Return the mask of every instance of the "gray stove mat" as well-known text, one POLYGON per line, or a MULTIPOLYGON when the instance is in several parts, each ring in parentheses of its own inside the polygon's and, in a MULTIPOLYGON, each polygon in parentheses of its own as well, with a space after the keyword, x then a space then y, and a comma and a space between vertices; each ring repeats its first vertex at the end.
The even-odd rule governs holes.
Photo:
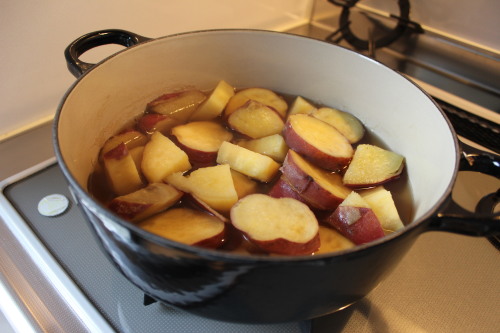
POLYGON ((270 332, 283 333, 308 332, 311 326, 309 322, 258 325, 230 323, 203 318, 157 303, 146 306, 143 305, 144 294, 124 277, 118 271, 108 260, 102 252, 81 212, 72 199, 65 180, 58 166, 54 164, 28 177, 8 186, 3 193, 7 197, 63 268, 109 323, 119 332, 187 332, 191 333, 202 332, 270 332), (54 217, 43 217, 37 210, 38 203, 44 196, 57 193, 67 196, 71 203, 69 209, 61 215, 54 217))

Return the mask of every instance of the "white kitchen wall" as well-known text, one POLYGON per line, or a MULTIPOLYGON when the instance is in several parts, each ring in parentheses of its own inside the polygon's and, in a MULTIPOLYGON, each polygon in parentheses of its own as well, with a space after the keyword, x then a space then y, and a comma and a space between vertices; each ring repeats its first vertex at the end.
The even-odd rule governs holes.
MULTIPOLYGON (((78 1, 56 0, 36 1, 0 0, 0 141, 36 124, 51 119, 63 94, 75 80, 67 69, 63 53, 67 45, 81 35, 97 30, 114 28, 127 30, 149 37, 158 37, 174 33, 203 29, 220 28, 256 28, 282 31, 307 22, 309 18, 313 0, 125 0, 96 0, 78 1)), ((104 55, 117 50, 103 46, 102 50, 92 51, 91 56, 97 59, 103 59, 104 55)))

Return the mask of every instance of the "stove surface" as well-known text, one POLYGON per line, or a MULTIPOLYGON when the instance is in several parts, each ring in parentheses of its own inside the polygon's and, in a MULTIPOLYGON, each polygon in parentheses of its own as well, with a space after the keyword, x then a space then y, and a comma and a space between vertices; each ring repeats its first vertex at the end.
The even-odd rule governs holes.
MULTIPOLYGON (((29 244, 23 244, 27 251, 37 251, 36 255, 28 253, 29 257, 38 262, 30 263, 42 270, 34 277, 33 268, 28 273, 20 256, 5 258, 6 248, 2 249, 2 274, 6 276, 12 289, 17 292, 18 306, 31 310, 31 321, 42 328, 52 327, 51 332, 205 332, 209 331, 274 332, 379 332, 383 331, 454 332, 494 332, 498 328, 500 281, 499 253, 486 239, 434 232, 423 234, 393 273, 363 300, 342 311, 308 322, 267 325, 245 325, 220 322, 194 316, 157 303, 143 306, 143 294, 117 271, 100 250, 87 223, 72 199, 58 166, 51 159, 4 184, 2 206, 2 229, 10 230, 21 243, 33 237, 29 244), (38 202, 45 196, 54 193, 63 194, 71 201, 70 209, 56 217, 42 217, 37 210, 38 202), (13 220, 6 218, 5 207, 10 204, 19 217, 13 220), (21 269, 26 273, 25 281, 17 281, 12 273, 21 269), (54 294, 48 294, 46 284, 55 288, 54 294), (27 282, 30 290, 23 289, 27 282)), ((11 246, 8 232, 2 231, 2 236, 7 242, 3 241, 0 247, 11 246)))
POLYGON ((170 308, 159 303, 144 305, 144 294, 120 274, 107 259, 95 239, 81 212, 72 199, 64 178, 57 164, 51 164, 7 187, 3 190, 5 195, 57 262, 110 325, 119 332, 159 332, 166 328, 173 332, 241 332, 301 332, 301 323, 291 323, 276 325, 246 325, 227 323, 201 318, 170 308), (54 193, 61 194, 71 201, 70 207, 62 214, 52 217, 42 216, 37 209, 39 201, 46 196, 54 193))
MULTIPOLYGON (((158 303, 143 306, 143 294, 119 273, 107 259, 96 242, 89 227, 72 198, 53 156, 51 140, 51 124, 48 123, 0 143, 0 156, 9 162, 0 167, 0 183, 2 190, 0 197, 0 284, 8 297, 2 300, 0 307, 21 331, 80 332, 291 332, 361 332, 498 332, 500 313, 500 275, 499 252, 487 239, 470 237, 440 232, 429 232, 421 235, 400 264, 383 282, 364 299, 342 311, 307 322, 270 325, 244 325, 220 322, 193 316, 158 303), (38 203, 45 195, 54 193, 64 194, 71 202, 69 209, 57 217, 42 217, 37 210, 38 203)), ((397 42, 393 47, 376 50, 377 59, 397 70, 407 73, 434 97, 459 108, 459 119, 452 122, 456 129, 466 114, 466 122, 461 124, 466 135, 460 139, 474 145, 481 140, 488 145, 477 146, 498 152, 500 99, 494 78, 498 76, 498 63, 494 63, 494 70, 484 85, 474 79, 472 84, 456 83, 447 76, 440 76, 424 62, 433 56, 424 52, 424 58, 414 58, 411 48, 402 48, 397 42), (471 98, 464 99, 464 87, 474 87, 471 98), (479 120, 479 130, 468 131, 470 122, 479 120), (485 139, 477 139, 485 133, 485 139)), ((452 199, 467 211, 473 211, 481 198, 500 189, 500 180, 494 177, 468 172, 459 172, 452 199)), ((324 17, 289 32, 325 39, 335 30, 336 17, 324 17)), ((421 40, 431 51, 434 45, 424 36, 421 40)))

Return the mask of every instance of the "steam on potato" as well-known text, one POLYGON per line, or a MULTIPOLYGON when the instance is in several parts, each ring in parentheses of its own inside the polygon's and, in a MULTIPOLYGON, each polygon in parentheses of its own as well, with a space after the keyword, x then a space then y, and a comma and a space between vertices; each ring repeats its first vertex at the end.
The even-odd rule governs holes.
POLYGON ((265 255, 312 255, 344 250, 381 238, 404 227, 391 191, 385 187, 400 177, 404 166, 404 156, 374 144, 367 138, 365 126, 351 113, 311 102, 302 96, 282 96, 269 89, 257 87, 236 90, 222 79, 212 91, 190 90, 168 92, 145 105, 145 109, 132 126, 109 138, 103 145, 95 172, 89 181, 90 191, 119 216, 159 236, 185 244, 241 253, 265 255), (91 186, 102 178, 108 186, 91 186))

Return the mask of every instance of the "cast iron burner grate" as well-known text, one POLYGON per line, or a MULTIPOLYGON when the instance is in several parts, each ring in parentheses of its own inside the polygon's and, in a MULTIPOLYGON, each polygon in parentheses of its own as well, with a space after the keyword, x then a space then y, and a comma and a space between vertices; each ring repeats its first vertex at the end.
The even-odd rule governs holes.
POLYGON ((371 32, 367 40, 358 37, 351 29, 350 10, 353 7, 360 1, 358 0, 329 0, 330 3, 342 7, 342 11, 339 17, 339 28, 327 36, 326 40, 332 43, 337 44, 344 39, 347 42, 357 50, 368 50, 372 55, 375 49, 389 45, 401 37, 406 33, 423 33, 424 31, 419 24, 410 20, 410 7, 409 0, 398 0, 399 11, 399 15, 390 14, 390 18, 397 21, 397 24, 394 29, 390 30, 380 37, 375 39, 371 32))
MULTIPOLYGON (((384 29, 382 36, 378 38, 374 38, 373 34, 369 32, 369 38, 364 40, 356 36, 351 28, 351 22, 350 18, 351 10, 360 0, 329 0, 330 3, 342 7, 342 11, 339 17, 339 28, 328 35, 325 39, 329 42, 337 44, 343 41, 347 42, 358 51, 369 51, 369 56, 375 59, 375 49, 389 45, 404 35, 424 32, 420 24, 410 20, 410 5, 409 0, 398 0, 399 12, 399 16, 390 13, 389 18, 398 22, 395 28, 391 30, 384 29)), ((500 125, 454 106, 440 99, 433 97, 450 120, 457 134, 497 153, 500 153, 500 125)), ((377 23, 373 21, 374 27, 370 31, 376 28, 377 23)))
POLYGON ((482 146, 500 154, 500 125, 454 106, 444 101, 434 97, 434 99, 440 106, 450 120, 457 134, 466 138, 482 146))

